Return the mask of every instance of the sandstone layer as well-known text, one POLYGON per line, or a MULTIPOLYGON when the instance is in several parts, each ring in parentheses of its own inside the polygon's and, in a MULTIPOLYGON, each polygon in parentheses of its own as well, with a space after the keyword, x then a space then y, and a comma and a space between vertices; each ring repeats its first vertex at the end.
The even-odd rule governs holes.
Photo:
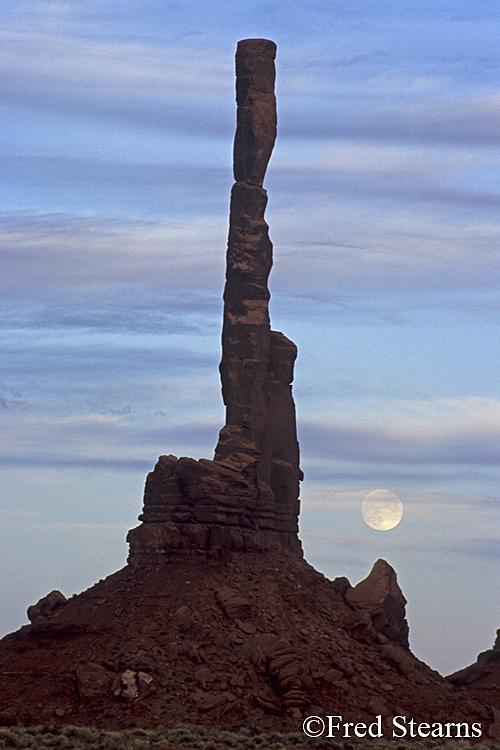
POLYGON ((142 524, 129 532, 130 562, 134 565, 151 564, 162 558, 170 559, 180 553, 218 555, 231 551, 262 551, 281 544, 301 554, 298 532, 300 466, 292 385, 294 364, 297 353, 295 343, 270 327, 268 278, 272 265, 272 245, 264 215, 267 203, 263 181, 276 137, 276 102, 274 93, 276 44, 268 40, 252 39, 239 42, 236 55, 237 124, 234 145, 234 183, 231 196, 220 372, 226 415, 213 460, 162 456, 146 481, 142 524))

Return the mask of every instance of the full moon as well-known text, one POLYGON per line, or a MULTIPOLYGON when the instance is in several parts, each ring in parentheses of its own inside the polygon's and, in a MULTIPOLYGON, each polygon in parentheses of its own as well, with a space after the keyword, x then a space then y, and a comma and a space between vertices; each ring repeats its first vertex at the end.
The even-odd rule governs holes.
POLYGON ((361 509, 362 516, 367 525, 374 529, 383 531, 392 529, 398 525, 402 518, 403 514, 403 507, 402 503, 396 494, 386 490, 376 490, 369 493, 362 502, 361 509))

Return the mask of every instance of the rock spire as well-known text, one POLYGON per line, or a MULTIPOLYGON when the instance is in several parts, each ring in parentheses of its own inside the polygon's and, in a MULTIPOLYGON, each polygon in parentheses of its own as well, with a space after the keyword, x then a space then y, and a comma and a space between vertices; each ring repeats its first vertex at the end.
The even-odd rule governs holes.
POLYGON ((279 543, 301 554, 298 530, 300 468, 294 405, 291 388, 297 347, 281 333, 271 330, 268 307, 269 301, 268 278, 272 264, 272 245, 264 215, 267 199, 263 181, 276 137, 276 102, 274 93, 276 44, 259 38, 239 42, 236 55, 236 79, 237 123, 234 145, 234 182, 231 197, 220 371, 226 417, 212 461, 162 456, 146 482, 142 524, 129 532, 130 553, 129 562, 136 565, 167 559, 180 552, 260 551, 279 543))
POLYGON ((264 216, 268 196, 262 185, 276 137, 276 102, 274 92, 276 45, 271 41, 250 39, 239 43, 236 56, 237 92, 237 126, 234 147, 234 176, 236 181, 232 188, 226 277, 222 342, 223 354, 220 366, 223 396, 226 407, 226 425, 221 431, 214 460, 230 463, 239 470, 253 468, 257 479, 266 483, 272 490, 278 503, 293 503, 292 496, 298 497, 299 467, 299 450, 296 437, 295 410, 291 392, 294 362, 297 354, 296 346, 280 332, 271 331, 268 308, 270 296, 267 283, 272 264, 272 246, 264 216))

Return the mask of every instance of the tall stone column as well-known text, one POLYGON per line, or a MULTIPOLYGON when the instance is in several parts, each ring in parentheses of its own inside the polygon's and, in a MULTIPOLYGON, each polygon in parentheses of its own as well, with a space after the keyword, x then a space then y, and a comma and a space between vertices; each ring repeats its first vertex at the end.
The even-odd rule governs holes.
POLYGON ((272 264, 272 245, 264 215, 268 196, 262 185, 276 137, 277 117, 274 89, 276 45, 271 40, 249 39, 238 43, 236 58, 236 75, 237 123, 234 147, 234 176, 236 181, 232 189, 224 303, 221 373, 223 399, 226 407, 226 426, 222 429, 214 460, 229 462, 240 469, 254 470, 258 479, 272 488, 278 502, 284 496, 295 495, 294 505, 298 511, 299 454, 296 436, 295 411, 291 392, 296 346, 282 334, 271 331, 268 308, 269 298, 268 279, 272 264))
POLYGON ((268 309, 270 295, 267 284, 272 264, 272 245, 264 217, 267 201, 263 181, 276 136, 276 104, 274 92, 276 44, 267 40, 255 39, 239 42, 236 56, 237 125, 234 146, 234 184, 231 197, 220 372, 223 398, 226 408, 226 422, 221 431, 213 460, 162 456, 146 480, 142 524, 129 532, 129 562, 134 565, 156 564, 163 559, 173 559, 180 554, 220 554, 229 551, 263 552, 279 544, 301 555, 298 529, 300 468, 294 405, 291 389, 294 362, 297 352, 295 345, 281 333, 271 330, 268 309))
POLYGON ((230 460, 241 468, 242 458, 249 469, 248 462, 252 457, 255 469, 260 460, 269 417, 270 399, 268 379, 271 334, 268 305, 270 295, 267 284, 272 264, 272 247, 264 214, 267 203, 267 194, 262 185, 276 137, 277 116, 274 90, 276 45, 269 40, 252 39, 239 42, 236 54, 236 82, 237 122, 233 155, 233 168, 235 180, 231 194, 229 236, 228 241, 222 341, 222 358, 220 366, 223 399, 226 407, 226 425, 221 432, 214 460, 230 460))

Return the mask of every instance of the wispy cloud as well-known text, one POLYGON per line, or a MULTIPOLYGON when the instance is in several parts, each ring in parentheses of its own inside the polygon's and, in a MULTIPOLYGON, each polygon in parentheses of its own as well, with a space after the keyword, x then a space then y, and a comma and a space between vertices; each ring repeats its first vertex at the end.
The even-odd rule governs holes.
POLYGON ((124 283, 133 285, 139 283, 178 292, 179 286, 188 286, 192 289, 207 289, 211 279, 212 289, 220 289, 223 276, 224 260, 227 226, 223 219, 200 218, 190 222, 72 218, 61 216, 27 217, 18 216, 6 219, 0 227, 0 236, 6 272, 1 279, 4 296, 23 295, 37 296, 48 290, 52 293, 75 287, 102 295, 107 287, 124 283))
POLYGON ((64 115, 77 114, 86 118, 99 117, 114 118, 157 129, 199 133, 203 131, 227 135, 232 127, 231 107, 232 89, 231 60, 214 52, 212 48, 186 45, 165 45, 161 47, 137 40, 110 41, 78 35, 70 23, 58 29, 43 27, 24 29, 4 28, 0 35, 2 46, 0 69, 2 75, 4 104, 33 110, 57 112, 64 115), (203 113, 202 123, 197 115, 201 109, 203 113), (210 79, 210 93, 204 82, 210 79), (205 72, 202 79, 198 73, 201 68, 205 72))
MULTIPOLYGON (((448 221, 446 213, 440 218, 432 211, 396 203, 388 213, 383 203, 378 212, 378 200, 373 203, 373 216, 353 198, 353 202, 342 201, 335 193, 328 195, 324 185, 323 189, 303 196, 302 204, 292 208, 283 208, 273 213, 273 235, 278 246, 286 249, 280 260, 279 274, 286 280, 288 291, 299 288, 296 269, 304 265, 303 258, 307 254, 308 281, 314 279, 317 291, 344 287, 363 289, 439 289, 444 290, 496 285, 498 278, 498 262, 500 227, 497 221, 477 214, 473 217, 454 217, 448 221), (479 253, 482 259, 481 265, 475 262, 479 253)), ((302 278, 299 286, 304 289, 302 278)))
MULTIPOLYGON (((499 548, 500 534, 479 534, 474 537, 456 539, 455 533, 448 529, 448 533, 431 540, 420 538, 418 544, 420 553, 447 558, 449 563, 455 557, 472 562, 471 558, 480 558, 486 561, 500 561, 500 553, 499 548)), ((379 552, 381 547, 381 538, 364 534, 351 534, 336 530, 322 531, 318 529, 308 528, 302 535, 304 543, 316 549, 316 553, 322 560, 327 561, 333 557, 333 553, 328 556, 328 548, 334 546, 338 555, 338 547, 352 552, 371 551, 375 554, 379 552)), ((389 556, 395 552, 413 552, 415 545, 415 538, 404 537, 393 535, 384 538, 383 542, 384 554, 389 556)), ((362 561, 358 560, 356 564, 360 565, 362 561)))
MULTIPOLYGON (((291 201, 288 207, 270 206, 269 216, 278 264, 271 278, 272 290, 316 296, 348 287, 350 292, 366 294, 366 290, 438 289, 442 290, 492 287, 497 283, 500 225, 478 216, 473 222, 458 227, 401 207, 378 217, 367 216, 353 202, 344 213, 345 202, 327 194, 325 185, 323 194, 302 195, 303 201, 291 201), (475 262, 480 253, 481 263, 475 262)), ((220 299, 223 284, 227 223, 225 211, 218 217, 201 216, 190 221, 58 216, 4 216, 0 226, 4 272, 0 284, 4 300, 11 298, 43 299, 49 294, 52 303, 56 297, 104 298, 127 286, 147 295, 169 294, 179 296, 179 289, 185 289, 195 304, 195 293, 211 294, 220 299)))
POLYGON ((499 401, 483 398, 461 398, 440 400, 433 399, 419 402, 399 402, 400 409, 392 411, 388 402, 384 403, 385 413, 379 416, 379 423, 370 423, 369 415, 360 423, 353 423, 312 419, 302 420, 300 427, 302 449, 305 456, 309 455, 339 460, 401 464, 412 466, 420 464, 439 465, 483 465, 495 467, 500 461, 500 405, 499 401))
POLYGON ((490 148, 455 146, 438 147, 426 144, 385 143, 370 139, 343 138, 313 140, 305 138, 289 140, 282 144, 273 166, 279 175, 281 171, 297 180, 297 185, 314 178, 316 192, 326 191, 328 186, 343 196, 354 195, 370 198, 390 196, 400 204, 405 201, 441 202, 445 204, 490 208, 498 205, 500 198, 493 182, 489 193, 482 189, 470 189, 474 184, 487 185, 495 165, 500 165, 496 152, 490 148))
POLYGON ((477 147, 481 145, 494 147, 497 142, 495 126, 500 110, 500 96, 494 91, 479 95, 475 93, 454 91, 454 96, 446 89, 430 95, 437 81, 425 83, 417 78, 411 81, 397 84, 398 91, 394 93, 394 84, 397 78, 378 78, 378 89, 367 93, 370 89, 367 81, 363 82, 362 107, 359 96, 350 101, 348 87, 342 93, 342 99, 336 91, 335 103, 324 99, 319 101, 308 99, 309 107, 313 109, 307 118, 296 118, 293 107, 299 103, 285 96, 281 106, 281 132, 284 137, 327 138, 357 138, 406 144, 432 144, 436 146, 477 147))
MULTIPOLYGON (((187 450, 193 454, 211 457, 223 420, 223 411, 220 407, 220 417, 191 420, 172 415, 172 408, 168 407, 169 414, 160 412, 145 414, 126 409, 122 415, 103 413, 74 414, 57 418, 49 418, 33 407, 26 413, 17 413, 16 418, 5 424, 0 441, 0 463, 7 467, 31 467, 36 466, 59 467, 91 467, 98 469, 133 470, 147 470, 152 460, 161 452, 172 452, 183 453, 187 450)), ((195 394, 189 387, 180 394, 180 398, 195 401, 197 396, 207 405, 206 391, 195 394)), ((151 402, 149 410, 155 406, 151 402)), ((209 401, 209 409, 213 404, 209 401)))

